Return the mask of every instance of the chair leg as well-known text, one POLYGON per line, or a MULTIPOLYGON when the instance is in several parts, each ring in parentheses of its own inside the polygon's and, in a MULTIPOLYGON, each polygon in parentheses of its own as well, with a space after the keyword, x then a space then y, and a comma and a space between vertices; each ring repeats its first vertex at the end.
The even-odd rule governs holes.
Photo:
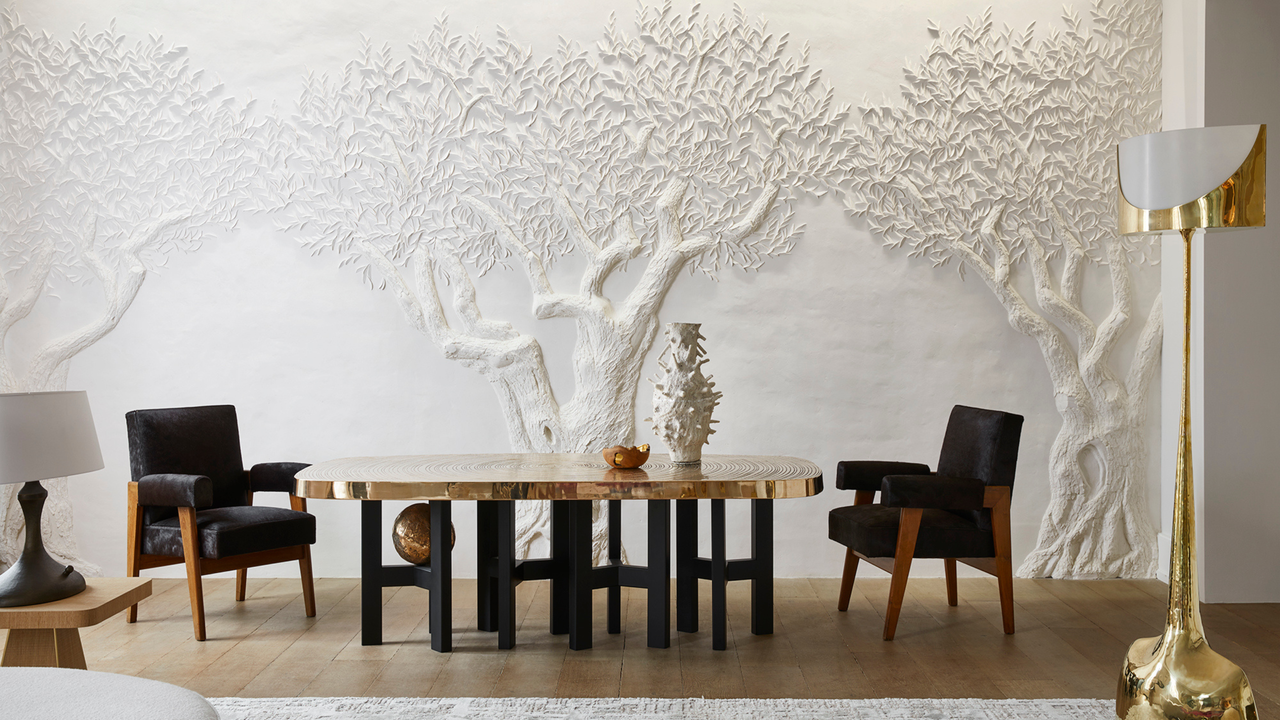
POLYGON ((196 518, 196 510, 192 508, 179 508, 178 511, 189 590, 195 639, 199 641, 205 641, 205 621, 203 603, 201 565, 196 518))
POLYGON ((922 516, 922 508, 903 508, 900 512, 899 533, 894 559, 894 570, 892 576, 888 608, 886 614, 883 638, 887 641, 894 639, 896 626, 905 594, 905 590, 922 516))
MULTIPOLYGON (((852 550, 847 548, 838 603, 838 611, 846 612, 856 574, 859 559, 852 550)), ((859 490, 854 493, 854 505, 863 505, 873 503, 875 495, 875 491, 863 491, 859 490)))
POLYGON ((948 606, 955 607, 958 605, 958 594, 956 570, 957 570, 956 559, 948 558, 944 560, 948 606))
POLYGON ((838 602, 838 611, 843 612, 847 611, 859 561, 858 557, 852 550, 847 547, 838 602))
POLYGON ((236 601, 244 601, 246 597, 247 577, 247 569, 243 568, 236 571, 236 601))
POLYGON ((1005 634, 1011 634, 1015 633, 1014 624, 1013 582, 1011 562, 1010 558, 996 558, 998 584, 1000 597, 1003 629, 1005 634))
MULTIPOLYGON (((127 577, 138 577, 140 572, 142 523, 142 509, 137 502, 138 486, 136 482, 130 482, 128 490, 128 521, 129 535, 127 539, 127 577)), ((126 614, 126 623, 135 623, 137 619, 138 605, 134 604, 128 607, 126 614)))
POLYGON ((1013 579, 1011 561, 1011 541, 1009 507, 1009 498, 1007 493, 992 509, 991 514, 997 576, 1001 606, 1003 630, 1007 634, 1014 634, 1013 579))
POLYGON ((303 547, 303 556, 299 562, 306 617, 312 618, 316 616, 316 610, 315 595, 311 561, 310 549, 309 545, 303 547))

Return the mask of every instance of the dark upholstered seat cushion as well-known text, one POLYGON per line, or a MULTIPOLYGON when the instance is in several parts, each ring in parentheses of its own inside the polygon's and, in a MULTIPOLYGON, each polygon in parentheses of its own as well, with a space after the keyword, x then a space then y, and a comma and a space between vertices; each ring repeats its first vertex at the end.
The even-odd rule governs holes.
MULTIPOLYGON (((316 519, 308 513, 272 507, 250 506, 205 509, 196 513, 201 558, 215 559, 248 553, 314 543, 316 538, 316 519)), ((181 534, 178 517, 172 517, 144 526, 142 554, 179 557, 183 555, 181 534)))
MULTIPOLYGON (((894 557, 896 548, 901 509, 875 504, 838 507, 829 512, 829 538, 868 557, 894 557)), ((949 558, 994 557, 994 544, 991 530, 981 530, 973 521, 946 510, 924 509, 914 554, 915 558, 949 558)))
POLYGON ((881 480, 887 475, 926 475, 931 472, 928 465, 918 463, 887 461, 842 461, 837 464, 836 483, 837 489, 846 490, 877 492, 881 489, 881 480))

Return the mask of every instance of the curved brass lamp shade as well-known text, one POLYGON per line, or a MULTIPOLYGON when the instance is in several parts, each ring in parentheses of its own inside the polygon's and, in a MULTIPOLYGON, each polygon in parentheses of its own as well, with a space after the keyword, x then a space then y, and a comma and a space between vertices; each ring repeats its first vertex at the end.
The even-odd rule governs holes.
MULTIPOLYGON (((1190 351, 1191 238, 1197 228, 1264 226, 1265 220, 1266 125, 1261 126, 1244 162, 1231 176, 1201 197, 1171 208, 1144 209, 1133 206, 1125 197, 1123 167, 1145 166, 1142 162, 1120 162, 1119 218, 1121 233, 1129 234, 1178 229, 1184 240, 1184 318, 1182 399, 1176 473, 1170 573, 1169 605, 1165 630, 1159 637, 1139 639, 1131 645, 1124 662, 1117 689, 1116 713, 1121 720, 1208 719, 1257 720, 1258 713, 1251 687, 1242 669, 1210 648, 1204 636, 1199 606, 1195 549, 1195 515, 1192 470, 1189 373, 1190 351)), ((1201 187, 1219 182, 1217 178, 1199 179, 1201 187)), ((1132 192, 1135 182, 1146 178, 1129 178, 1132 192)), ((1199 132, 1220 130, 1212 127, 1199 132)), ((1147 162, 1148 169, 1158 163, 1147 162)), ((1198 131, 1177 131, 1186 134, 1198 131)))
POLYGON ((1130 203, 1124 192, 1125 177, 1120 178, 1118 196, 1119 233, 1127 235, 1172 230, 1192 230, 1198 228, 1248 227, 1265 225, 1266 135, 1266 124, 1259 127, 1252 147, 1244 161, 1233 174, 1203 196, 1175 207, 1151 209, 1143 209, 1130 203))

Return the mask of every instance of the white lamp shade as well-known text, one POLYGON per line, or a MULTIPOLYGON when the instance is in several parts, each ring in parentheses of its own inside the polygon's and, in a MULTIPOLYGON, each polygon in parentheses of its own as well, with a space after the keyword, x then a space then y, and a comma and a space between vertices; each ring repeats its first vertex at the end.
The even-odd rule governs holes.
POLYGON ((1162 210, 1178 207, 1201 198, 1230 179, 1248 157, 1258 137, 1260 125, 1236 125, 1161 132, 1134 137, 1119 143, 1119 174, 1121 190, 1126 200, 1135 207, 1144 210, 1162 210))
POLYGON ((104 467, 86 392, 81 391, 34 393, 0 394, 0 483, 19 483, 68 476, 97 470, 104 467))

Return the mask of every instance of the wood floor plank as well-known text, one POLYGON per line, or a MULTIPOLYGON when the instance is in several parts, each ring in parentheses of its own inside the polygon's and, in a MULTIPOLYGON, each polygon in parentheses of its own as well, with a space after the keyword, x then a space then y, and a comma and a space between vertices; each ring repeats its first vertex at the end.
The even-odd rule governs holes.
POLYGON ((387 659, 377 658, 352 660, 334 660, 324 667, 298 695, 305 697, 349 697, 362 696, 378 677, 387 663, 387 659))
MULTIPOLYGON (((857 581, 858 592, 851 593, 848 610, 842 613, 836 608, 840 581, 831 579, 811 582, 817 593, 820 607, 825 611, 849 656, 844 656, 830 640, 823 644, 821 637, 802 643, 793 638, 793 643, 812 695, 816 698, 907 697, 914 692, 920 678, 924 677, 923 670, 903 646, 882 640, 884 606, 877 609, 859 584, 867 584, 866 580, 857 581), (812 652, 825 648, 824 654, 814 659, 812 652)), ((814 621, 810 618, 799 617, 784 621, 789 627, 793 622, 806 625, 814 621)), ((872 580, 883 585, 886 604, 888 580, 872 580)))
MULTIPOLYGON (((970 659, 976 672, 990 679, 994 688, 1006 697, 1019 698, 1068 697, 1070 692, 1055 679, 1054 671, 1026 655, 1012 638, 1003 632, 1003 628, 990 623, 972 603, 993 602, 993 600, 976 600, 971 601, 962 595, 956 607, 948 606, 944 580, 923 579, 909 584, 909 589, 921 599, 921 603, 945 629, 946 633, 970 659)), ((972 598, 991 597, 979 592, 969 594, 972 598)), ((998 593, 993 599, 998 604, 998 593)))
MULTIPOLYGON (((509 655, 509 651, 498 651, 495 644, 489 649, 478 649, 473 652, 460 652, 456 649, 451 653, 431 687, 430 695, 436 697, 490 697, 502 674, 509 655)), ((554 695, 556 690, 552 689, 549 695, 554 695)))
POLYGON ((186 687, 208 697, 223 697, 236 696, 282 653, 333 609, 341 599, 357 588, 356 581, 349 579, 320 579, 315 581, 317 616, 313 618, 306 618, 303 599, 300 593, 294 594, 287 605, 187 683, 186 687))
POLYGON ((143 669, 139 676, 185 685, 225 654, 230 651, 288 604, 295 595, 292 591, 295 583, 292 579, 270 579, 265 581, 251 581, 247 584, 246 601, 236 603, 225 613, 207 617, 207 640, 198 642, 193 636, 186 639, 143 669))
MULTIPOLYGON (((237 694, 243 697, 290 697, 299 695, 325 668, 348 642, 359 633, 359 620, 360 594, 358 586, 353 584, 337 603, 307 631, 288 646, 237 694)), ((392 588, 383 598, 389 597, 392 588)))

